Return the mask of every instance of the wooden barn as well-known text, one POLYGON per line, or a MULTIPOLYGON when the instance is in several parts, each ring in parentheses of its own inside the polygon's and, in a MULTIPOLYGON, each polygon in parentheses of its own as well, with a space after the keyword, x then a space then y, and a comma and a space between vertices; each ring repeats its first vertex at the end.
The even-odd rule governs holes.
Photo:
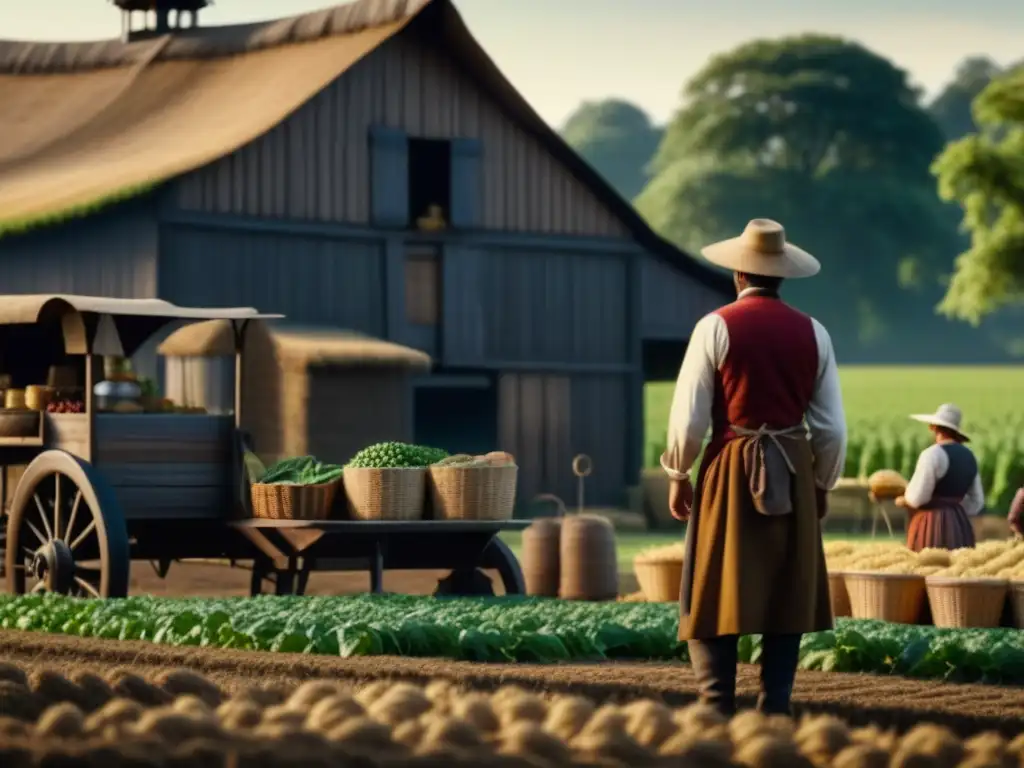
MULTIPOLYGON (((277 21, 228 27, 180 26, 162 15, 153 27, 126 31, 122 39, 93 43, 0 43, 0 293, 60 292, 121 297, 157 297, 188 306, 251 305, 309 327, 344 329, 424 351, 434 359, 433 370, 412 381, 413 438, 459 451, 499 447, 518 456, 523 498, 545 491, 573 497, 572 457, 585 452, 594 460, 587 501, 607 505, 619 503, 642 465, 644 377, 673 377, 692 326, 701 315, 729 300, 731 284, 654 234, 629 205, 529 107, 472 36, 450 0, 361 0, 353 4, 277 21)), ((155 344, 136 360, 143 370, 156 370, 155 344)), ((360 408, 341 391, 337 408, 360 408)))

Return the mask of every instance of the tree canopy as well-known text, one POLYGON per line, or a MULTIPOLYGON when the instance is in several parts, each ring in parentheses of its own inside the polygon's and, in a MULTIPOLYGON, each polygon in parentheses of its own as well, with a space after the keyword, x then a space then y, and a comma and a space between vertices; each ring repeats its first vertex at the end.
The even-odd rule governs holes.
POLYGON ((817 255, 824 266, 820 277, 787 285, 786 294, 793 302, 821 319, 830 329, 840 353, 848 360, 903 360, 941 357, 944 346, 971 331, 935 315, 934 307, 943 294, 942 278, 959 246, 955 210, 937 197, 929 167, 944 145, 944 136, 902 69, 857 43, 823 34, 753 41, 712 59, 683 89, 683 105, 670 123, 651 167, 655 175, 635 204, 655 228, 684 248, 695 250, 708 242, 737 234, 751 217, 771 217, 785 224, 789 238, 817 255))
POLYGON ((928 110, 942 130, 947 140, 955 140, 977 130, 972 114, 972 104, 989 83, 1003 72, 1001 68, 989 58, 984 56, 974 56, 966 59, 958 66, 953 79, 931 103, 928 110))
POLYGON ((653 126, 648 115, 638 107, 622 100, 609 99, 598 102, 584 102, 567 120, 561 131, 563 138, 571 146, 610 182, 625 199, 632 200, 643 188, 648 180, 648 165, 660 142, 662 133, 660 129, 653 126))
POLYGON ((963 208, 963 225, 970 235, 970 247, 956 259, 955 271, 941 309, 946 315, 978 323, 986 314, 1024 299, 1024 66, 993 80, 976 99, 973 106, 973 117, 980 130, 950 144, 934 164, 941 197, 956 202, 963 208))

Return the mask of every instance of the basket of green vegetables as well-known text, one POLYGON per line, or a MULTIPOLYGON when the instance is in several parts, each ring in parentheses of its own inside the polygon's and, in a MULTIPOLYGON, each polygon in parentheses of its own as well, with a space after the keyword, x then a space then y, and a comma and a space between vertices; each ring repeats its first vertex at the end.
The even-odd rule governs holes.
POLYGON ((342 466, 322 463, 310 455, 281 460, 263 473, 251 486, 252 515, 257 518, 284 520, 323 520, 329 518, 343 475, 342 466))
POLYGON ((344 468, 344 483, 349 515, 355 520, 415 520, 423 517, 426 489, 427 467, 447 456, 446 452, 440 449, 397 442, 383 442, 368 447, 358 452, 344 468))

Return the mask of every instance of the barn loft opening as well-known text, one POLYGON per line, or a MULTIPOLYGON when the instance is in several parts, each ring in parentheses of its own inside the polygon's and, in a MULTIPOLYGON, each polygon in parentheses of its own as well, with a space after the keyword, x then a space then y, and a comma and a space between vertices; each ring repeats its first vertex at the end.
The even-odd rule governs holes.
POLYGON ((445 140, 415 138, 409 140, 409 211, 413 227, 419 229, 441 229, 448 225, 450 218, 451 196, 451 143, 445 140))

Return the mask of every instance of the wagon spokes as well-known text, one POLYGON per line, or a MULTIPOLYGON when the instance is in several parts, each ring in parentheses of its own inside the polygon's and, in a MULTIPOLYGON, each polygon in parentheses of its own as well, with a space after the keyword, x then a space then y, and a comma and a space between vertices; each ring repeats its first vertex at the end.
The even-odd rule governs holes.
POLYGON ((101 570, 93 568, 88 568, 76 567, 76 570, 74 579, 79 596, 99 598, 102 597, 100 590, 101 586, 102 574, 101 570))
POLYGON ((77 488, 77 492, 75 496, 65 532, 65 536, 69 537, 74 529, 74 525, 76 521, 78 513, 83 496, 81 490, 77 488))
POLYGON ((69 549, 73 552, 75 550, 88 538, 90 534, 96 530, 96 522, 94 518, 88 525, 69 545, 69 549))
POLYGON ((37 457, 27 468, 17 489, 8 520, 8 588, 15 594, 50 592, 90 598, 123 596, 127 594, 130 553, 126 526, 114 493, 86 462, 61 451, 48 451, 37 457))
MULTIPOLYGON (((33 495, 33 500, 38 511, 40 520, 46 533, 46 538, 42 542, 47 543, 55 538, 54 533, 49 521, 47 513, 37 493, 33 495)), ((55 515, 59 510, 58 504, 54 503, 55 515)))
POLYGON ((25 522, 27 526, 38 540, 39 544, 45 545, 52 541, 52 537, 43 534, 38 529, 31 521, 27 520, 25 522))

